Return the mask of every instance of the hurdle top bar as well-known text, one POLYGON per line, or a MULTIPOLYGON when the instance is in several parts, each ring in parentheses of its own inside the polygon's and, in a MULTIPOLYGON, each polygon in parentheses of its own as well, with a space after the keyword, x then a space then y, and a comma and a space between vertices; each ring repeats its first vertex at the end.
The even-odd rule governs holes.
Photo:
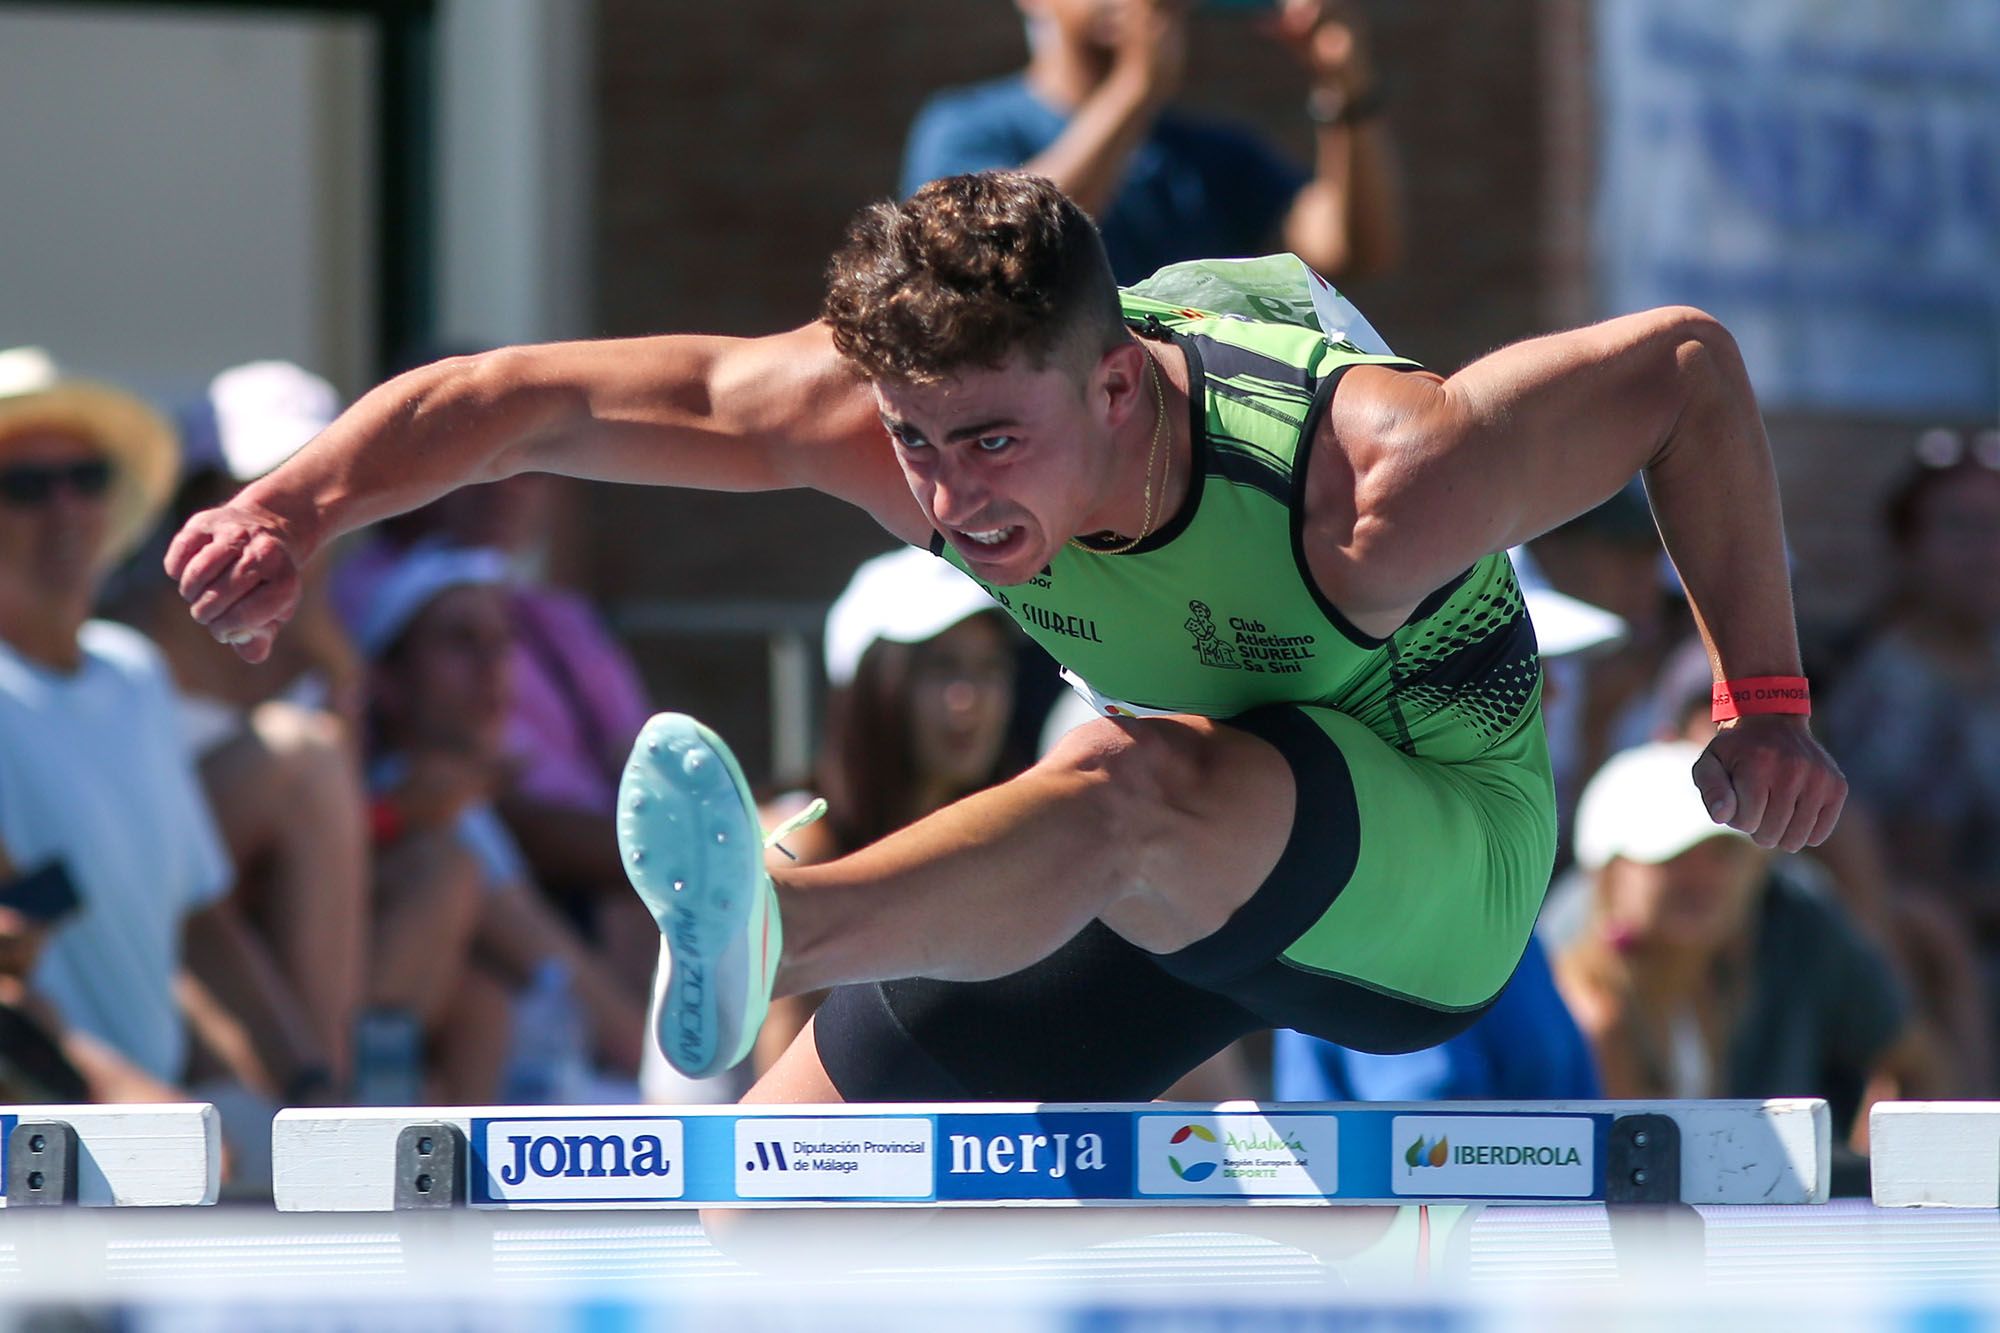
POLYGON ((1808 1204, 1826 1200, 1832 1144, 1823 1100, 1335 1104, 1069 1104, 963 1103, 694 1107, 629 1106, 294 1109, 280 1112, 273 1126, 274 1194, 280 1210, 371 1211, 452 1201, 485 1208, 624 1208, 1033 1205, 1392 1204, 1419 1202, 1646 1202, 1808 1204))
POLYGON ((1878 1206, 2000 1209, 2000 1101, 1939 1101, 1935 1102, 1881 1102, 1871 1107, 1869 1145, 1872 1198, 1878 1206))
POLYGON ((11 1207, 44 1202, 71 1202, 87 1206, 180 1206, 213 1204, 218 1197, 221 1162, 219 1118, 213 1105, 199 1103, 155 1105, 42 1105, 0 1106, 0 1204, 11 1207))

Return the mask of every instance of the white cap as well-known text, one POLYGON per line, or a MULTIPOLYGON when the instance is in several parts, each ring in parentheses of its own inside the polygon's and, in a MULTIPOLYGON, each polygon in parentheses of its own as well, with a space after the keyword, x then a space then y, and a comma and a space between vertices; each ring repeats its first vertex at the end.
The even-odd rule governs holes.
POLYGON ((231 476, 240 481, 253 480, 276 468, 331 423, 339 413, 339 395, 328 381, 288 361, 270 360, 242 364, 219 373, 210 383, 207 400, 214 414, 216 437, 223 464, 231 476))
POLYGON ((1580 866, 1595 871, 1616 857, 1654 865, 1668 861, 1706 840, 1719 837, 1747 840, 1747 835, 1711 820, 1690 773, 1703 748, 1693 742, 1675 741, 1642 745, 1613 756, 1586 785, 1578 804, 1574 828, 1575 857, 1580 866))
POLYGON ((999 609, 983 589, 946 560, 920 548, 906 547, 862 562, 827 614, 824 636, 824 661, 828 680, 837 687, 851 681, 866 650, 877 640, 916 644, 935 637, 972 615, 999 609))
POLYGON ((392 646, 417 616, 440 594, 455 587, 504 585, 511 582, 511 568, 504 554, 491 548, 457 548, 438 546, 418 546, 394 566, 377 585, 355 631, 356 642, 368 658, 376 658, 392 646))
POLYGON ((1609 611, 1547 587, 1523 587, 1523 594, 1536 634, 1540 655, 1546 658, 1568 656, 1618 644, 1626 638, 1628 630, 1623 618, 1609 611))

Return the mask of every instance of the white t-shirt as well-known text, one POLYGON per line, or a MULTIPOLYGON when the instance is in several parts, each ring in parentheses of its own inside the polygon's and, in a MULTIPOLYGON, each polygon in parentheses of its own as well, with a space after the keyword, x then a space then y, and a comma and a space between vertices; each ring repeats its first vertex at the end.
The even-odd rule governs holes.
POLYGON ((30 869, 59 856, 66 864, 84 905, 52 933, 32 981, 58 1007, 66 1021, 101 1038, 155 1077, 174 1082, 182 1078, 188 1038, 171 987, 180 962, 182 918, 226 893, 234 874, 186 746, 169 674, 151 641, 125 626, 92 620, 80 632, 85 664, 72 675, 33 664, 0 642, 0 839, 18 870, 30 869))

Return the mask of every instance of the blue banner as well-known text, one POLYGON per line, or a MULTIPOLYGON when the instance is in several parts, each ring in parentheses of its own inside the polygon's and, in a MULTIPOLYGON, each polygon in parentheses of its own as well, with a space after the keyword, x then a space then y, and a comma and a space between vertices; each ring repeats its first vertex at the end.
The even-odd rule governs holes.
POLYGON ((693 1206, 752 1202, 1001 1203, 1025 1201, 1193 1201, 1219 1198, 1373 1200, 1484 1199, 1588 1201, 1603 1199, 1610 1114, 1382 1109, 1197 1111, 1162 1107, 1156 1110, 812 1114, 612 1115, 560 1113, 473 1119, 469 1143, 469 1200, 476 1206, 693 1206))
POLYGON ((2000 23, 1992 0, 1866 0, 1834 6, 1808 0, 1607 0, 1595 9, 1601 122, 1597 244, 1602 302, 1609 314, 1681 302, 1709 309, 1735 334, 1765 405, 1991 419, 2000 408, 2000 23))

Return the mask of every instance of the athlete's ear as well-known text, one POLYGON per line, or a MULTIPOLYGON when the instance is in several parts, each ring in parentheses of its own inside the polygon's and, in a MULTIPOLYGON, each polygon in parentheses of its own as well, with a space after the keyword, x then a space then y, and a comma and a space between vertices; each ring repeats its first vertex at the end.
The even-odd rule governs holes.
POLYGON ((1107 429, 1118 429, 1138 409, 1151 407, 1148 398, 1147 353, 1135 339, 1126 339, 1100 356, 1093 371, 1086 398, 1107 429))

